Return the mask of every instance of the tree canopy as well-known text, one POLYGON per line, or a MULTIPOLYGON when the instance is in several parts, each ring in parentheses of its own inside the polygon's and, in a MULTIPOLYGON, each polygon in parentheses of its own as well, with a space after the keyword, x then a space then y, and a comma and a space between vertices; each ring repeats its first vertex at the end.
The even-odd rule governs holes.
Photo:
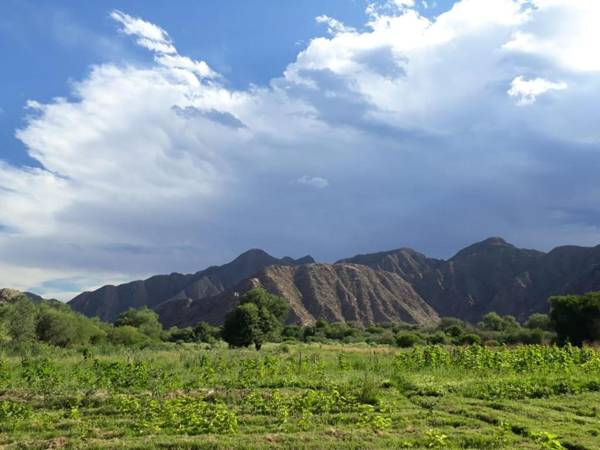
POLYGON ((551 297, 549 300, 550 304, 550 317, 557 334, 557 339, 560 344, 564 344, 568 342, 574 345, 580 346, 586 341, 596 341, 600 340, 600 292, 591 292, 581 296, 573 295, 551 297))
POLYGON ((283 326, 283 322, 289 310, 289 306, 285 300, 278 296, 272 294, 262 288, 254 288, 243 295, 238 306, 227 315, 223 326, 222 337, 231 347, 245 347, 254 344, 258 351, 261 347, 264 341, 273 339, 280 335, 283 326))
POLYGON ((115 322, 115 327, 130 326, 136 328, 142 333, 152 339, 158 340, 161 337, 162 327, 158 319, 158 314, 154 311, 146 307, 134 309, 132 308, 120 314, 119 318, 115 322))

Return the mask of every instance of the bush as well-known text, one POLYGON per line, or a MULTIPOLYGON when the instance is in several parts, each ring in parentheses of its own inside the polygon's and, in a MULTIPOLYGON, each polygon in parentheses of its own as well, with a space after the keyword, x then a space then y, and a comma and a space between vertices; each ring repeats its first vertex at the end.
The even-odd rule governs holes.
POLYGON ((553 325, 557 333, 557 339, 560 344, 565 344, 569 342, 574 345, 581 346, 584 341, 595 341, 600 340, 600 292, 593 292, 580 296, 573 295, 551 297, 549 300, 551 308, 550 317, 553 325))
POLYGON ((399 347, 404 348, 408 348, 414 346, 421 341, 418 335, 414 333, 398 333, 396 336, 396 343, 399 347))
POLYGON ((478 327, 484 330, 493 331, 505 331, 512 330, 520 328, 519 324, 514 317, 509 315, 505 316, 501 316, 494 312, 491 312, 483 316, 482 322, 479 322, 478 327))
POLYGON ((136 309, 132 308, 122 313, 121 313, 115 324, 116 327, 129 326, 137 328, 142 333, 154 340, 159 340, 161 336, 162 327, 158 319, 158 316, 156 312, 151 310, 146 307, 136 309))
POLYGON ((530 315, 525 323, 525 327, 532 329, 538 329, 546 331, 552 331, 552 325, 551 320, 549 315, 545 314, 537 313, 533 313, 535 314, 530 315))
POLYGON ((91 320, 77 314, 48 307, 43 307, 40 312, 36 329, 38 339, 53 345, 63 347, 69 347, 79 345, 85 345, 92 341, 94 342, 106 336, 106 333, 102 330, 91 320))
POLYGON ((174 326, 169 329, 167 333, 166 340, 173 342, 185 342, 190 343, 195 341, 196 337, 194 332, 191 327, 181 328, 174 326))
POLYGON ((213 326, 205 322, 198 322, 194 328, 194 334, 196 342, 213 343, 220 337, 221 332, 220 327, 213 326))
POLYGON ((430 344, 444 344, 448 343, 448 338, 444 332, 440 331, 437 332, 427 337, 427 342, 430 344))
POLYGON ((394 335, 391 331, 387 330, 382 333, 383 334, 377 335, 371 338, 372 342, 383 345, 392 345, 396 344, 396 340, 394 335))
POLYGON ((543 330, 537 329, 524 329, 511 333, 505 336, 504 342, 508 344, 542 344, 545 340, 546 334, 543 330))
POLYGON ((481 343, 481 339, 479 335, 473 333, 469 333, 462 336, 458 339, 458 343, 462 345, 476 345, 474 344, 480 345, 481 343))
POLYGON ((461 326, 457 325, 452 325, 445 329, 445 333, 450 336, 453 337, 457 337, 462 336, 465 332, 465 328, 461 326))
POLYGON ((149 342, 148 336, 142 333, 135 327, 128 325, 123 326, 115 327, 110 330, 108 334, 108 341, 116 345, 138 345, 149 342))

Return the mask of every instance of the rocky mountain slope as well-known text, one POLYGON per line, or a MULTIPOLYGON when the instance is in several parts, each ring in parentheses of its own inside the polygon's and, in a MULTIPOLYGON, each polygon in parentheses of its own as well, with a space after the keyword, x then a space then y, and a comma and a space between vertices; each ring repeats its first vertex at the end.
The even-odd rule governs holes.
POLYGON ((452 316, 472 321, 478 321, 484 313, 494 311, 503 314, 510 314, 522 319, 534 312, 547 311, 548 296, 569 293, 579 294, 600 289, 600 246, 592 248, 569 246, 557 248, 548 253, 517 248, 500 238, 491 238, 463 249, 447 261, 431 260, 411 250, 405 249, 369 255, 359 255, 344 261, 364 264, 376 269, 389 270, 402 276, 411 283, 416 292, 442 316, 452 316))
POLYGON ((352 264, 305 264, 297 266, 271 266, 264 269, 232 290, 217 296, 195 300, 189 299, 178 299, 163 303, 156 310, 159 314, 164 325, 188 326, 202 320, 215 324, 222 323, 226 313, 232 309, 237 301, 235 292, 244 292, 253 287, 260 286, 287 299, 290 304, 289 322, 308 324, 320 318, 332 321, 354 321, 364 325, 388 322, 404 322, 422 324, 432 323, 439 320, 437 313, 425 302, 403 278, 395 273, 372 269, 364 265, 352 264))
POLYGON ((6 288, 2 288, 0 291, 0 304, 10 303, 21 297, 25 297, 30 301, 37 304, 46 301, 58 302, 58 300, 47 300, 38 295, 28 292, 24 292, 14 289, 6 288))
POLYGON ((491 238, 464 248, 448 260, 433 259, 407 248, 352 257, 333 264, 317 264, 309 257, 299 259, 275 258, 260 250, 251 250, 227 264, 189 275, 175 274, 158 276, 117 286, 106 286, 96 291, 83 293, 70 302, 74 310, 111 321, 129 307, 149 306, 158 312, 164 325, 189 325, 201 320, 218 324, 237 302, 236 294, 259 285, 286 298, 291 304, 291 321, 309 323, 321 317, 331 320, 357 321, 364 324, 403 321, 421 324, 437 320, 439 316, 452 316, 475 322, 489 311, 513 315, 522 320, 534 312, 548 311, 547 298, 552 295, 571 293, 578 294, 600 289, 600 246, 590 248, 570 246, 559 247, 548 253, 518 248, 499 238, 491 238))
POLYGON ((244 279, 256 273, 265 267, 276 264, 281 265, 294 265, 314 262, 310 255, 297 260, 287 257, 280 259, 274 257, 261 250, 255 249, 244 253, 231 262, 221 266, 213 266, 194 274, 173 273, 169 275, 158 275, 144 280, 140 280, 116 286, 108 285, 91 292, 84 292, 73 299, 68 303, 74 310, 91 317, 96 316, 105 321, 114 321, 120 313, 130 308, 136 308, 146 306, 152 309, 171 299, 184 299, 188 298, 197 299, 214 296, 232 287, 244 279))

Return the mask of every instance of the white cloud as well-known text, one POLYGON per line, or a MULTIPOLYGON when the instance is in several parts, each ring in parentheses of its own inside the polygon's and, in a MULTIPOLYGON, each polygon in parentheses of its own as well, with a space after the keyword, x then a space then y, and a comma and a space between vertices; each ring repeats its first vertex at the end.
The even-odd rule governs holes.
POLYGON ((319 189, 323 189, 329 186, 329 181, 324 178, 317 176, 313 177, 305 175, 296 180, 296 183, 312 187, 319 189))
POLYGON ((596 25, 600 14, 600 3, 596 0, 533 0, 535 8, 531 15, 532 19, 520 29, 514 31, 511 39, 505 43, 504 48, 516 52, 545 58, 563 69, 580 72, 595 72, 600 71, 600 54, 597 43, 600 42, 600 28, 596 25))
POLYGON ((518 105, 526 105, 533 104, 536 100, 537 97, 547 92, 555 90, 564 90, 568 87, 566 83, 562 82, 552 82, 541 78, 537 78, 528 80, 522 76, 518 76, 512 81, 510 89, 507 92, 509 96, 516 98, 518 105))
POLYGON ((345 33, 354 32, 354 29, 345 25, 341 22, 335 19, 325 15, 321 15, 316 18, 317 23, 324 24, 328 25, 328 32, 334 35, 340 33, 345 33))
POLYGON ((179 54, 167 32, 156 25, 117 11, 111 13, 123 31, 152 52, 156 63, 150 66, 105 64, 92 67, 87 77, 73 84, 72 96, 43 103, 30 100, 26 125, 16 133, 40 167, 29 168, 0 164, 0 251, 3 261, 0 285, 26 287, 44 286, 54 292, 74 291, 44 281, 70 278, 86 288, 105 276, 106 281, 160 272, 191 271, 224 261, 249 247, 262 247, 280 255, 314 253, 317 258, 334 259, 361 251, 410 245, 443 257, 460 245, 488 235, 504 234, 508 239, 528 236, 527 247, 548 246, 569 237, 570 243, 589 244, 600 239, 600 192, 594 168, 600 163, 600 132, 595 121, 600 88, 591 53, 589 66, 580 54, 591 51, 599 12, 588 2, 493 0, 463 0, 439 17, 427 19, 406 3, 370 9, 365 29, 351 29, 329 16, 318 19, 331 29, 331 36, 312 39, 280 77, 263 86, 233 91, 206 63, 179 54), (523 104, 568 85, 568 89, 533 108, 514 108, 506 93, 523 104), (335 189, 324 189, 317 196, 298 184, 323 189, 329 180, 335 180, 335 189), (527 34, 533 46, 514 44, 527 34), (571 33, 566 46, 556 44, 571 33))
POLYGON ((113 19, 123 25, 121 31, 126 34, 133 35, 138 37, 137 43, 142 46, 154 52, 168 54, 175 54, 177 52, 170 39, 167 32, 158 26, 138 18, 132 17, 118 10, 113 10, 110 15, 113 19))

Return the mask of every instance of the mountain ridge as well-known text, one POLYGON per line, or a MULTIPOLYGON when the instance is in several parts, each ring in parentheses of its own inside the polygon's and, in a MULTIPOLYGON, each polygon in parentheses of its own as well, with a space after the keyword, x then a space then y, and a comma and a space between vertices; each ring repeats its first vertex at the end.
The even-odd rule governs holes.
POLYGON ((522 320, 532 313, 547 311, 547 298, 552 295, 572 293, 581 294, 589 290, 600 290, 600 247, 560 246, 548 252, 519 248, 498 237, 492 237, 462 248, 447 260, 431 258, 415 250, 404 247, 388 251, 360 254, 329 264, 317 263, 309 256, 297 259, 287 257, 276 258, 259 249, 248 250, 227 264, 209 267, 194 274, 178 274, 160 275, 115 286, 105 286, 95 291, 82 293, 69 303, 76 311, 111 321, 129 307, 147 306, 157 311, 165 325, 186 324, 193 320, 206 320, 218 323, 237 301, 233 294, 258 285, 287 298, 291 305, 293 318, 298 322, 308 323, 322 317, 332 320, 351 320, 366 324, 381 321, 405 321, 423 323, 441 316, 452 316, 474 322, 490 311, 513 315, 522 320), (412 315, 405 312, 419 305, 412 315))
MULTIPOLYGON (((168 275, 156 275, 143 280, 138 280, 116 286, 112 285, 106 285, 94 291, 85 291, 67 303, 75 310, 89 316, 97 316, 104 321, 114 321, 120 313, 132 307, 141 307, 146 306, 152 309, 160 304, 173 298, 193 295, 199 298, 217 295, 264 267, 274 264, 288 265, 297 263, 293 258, 286 257, 278 259, 259 249, 250 249, 229 262, 221 266, 211 266, 193 274, 172 273, 168 275)), ((301 261, 313 261, 312 257, 306 255, 301 261)))

